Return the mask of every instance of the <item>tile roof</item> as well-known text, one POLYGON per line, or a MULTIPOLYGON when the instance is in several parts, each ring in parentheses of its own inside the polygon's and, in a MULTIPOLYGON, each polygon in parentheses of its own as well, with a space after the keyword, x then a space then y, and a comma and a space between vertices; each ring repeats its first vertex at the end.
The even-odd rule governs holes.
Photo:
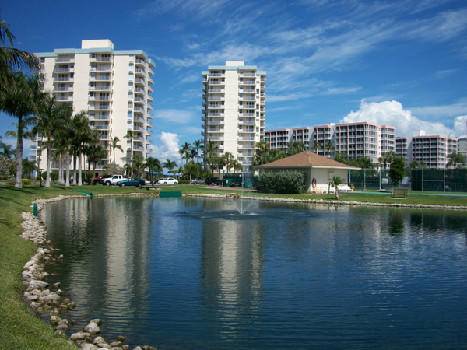
POLYGON ((300 168, 304 167, 323 168, 348 169, 351 170, 359 170, 360 168, 352 166, 347 165, 326 157, 321 156, 315 153, 308 151, 304 151, 297 154, 268 163, 256 167, 260 169, 275 168, 300 168))

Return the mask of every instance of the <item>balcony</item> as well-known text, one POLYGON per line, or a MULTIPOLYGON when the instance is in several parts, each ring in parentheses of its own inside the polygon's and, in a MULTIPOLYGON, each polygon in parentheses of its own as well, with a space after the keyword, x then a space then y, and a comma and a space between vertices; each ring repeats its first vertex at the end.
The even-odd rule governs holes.
POLYGON ((58 87, 54 89, 54 93, 65 92, 72 92, 73 90, 72 86, 68 86, 70 87, 58 87))
POLYGON ((112 78, 111 74, 103 74, 101 75, 91 76, 90 79, 90 81, 110 81, 112 78))
POLYGON ((93 86, 92 85, 89 87, 89 91, 110 91, 112 89, 112 85, 111 84, 101 85, 97 84, 93 86))
POLYGON ((100 103, 96 102, 98 103, 93 103, 89 104, 89 107, 92 109, 99 109, 106 110, 111 108, 111 103, 107 102, 100 103))
POLYGON ((74 62, 74 55, 72 56, 58 56, 55 60, 56 63, 70 63, 74 62))
POLYGON ((95 57, 91 57, 90 60, 91 62, 102 63, 107 63, 112 62, 112 56, 106 56, 96 55, 95 57))
POLYGON ((109 96, 90 96, 89 99, 89 101, 111 101, 111 97, 109 96))
POLYGON ((73 76, 55 76, 54 79, 54 83, 61 82, 73 82, 73 76))
POLYGON ((67 73, 73 73, 74 71, 74 67, 55 67, 53 71, 54 74, 67 73))
POLYGON ((72 102, 73 100, 72 96, 56 96, 56 101, 59 102, 72 102))
POLYGON ((93 66, 90 68, 90 72, 111 72, 112 70, 112 66, 110 65, 101 65, 97 66, 93 66))

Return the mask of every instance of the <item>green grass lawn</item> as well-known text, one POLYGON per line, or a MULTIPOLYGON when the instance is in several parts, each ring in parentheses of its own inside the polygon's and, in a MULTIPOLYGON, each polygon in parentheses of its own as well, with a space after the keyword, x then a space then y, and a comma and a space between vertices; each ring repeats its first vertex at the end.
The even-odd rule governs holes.
MULTIPOLYGON (((18 191, 12 187, 0 186, 0 331, 0 349, 74 349, 63 337, 54 337, 52 328, 31 313, 22 299, 22 288, 21 273, 23 265, 35 253, 35 247, 31 242, 23 240, 20 236, 21 230, 21 212, 30 210, 31 202, 39 198, 49 198, 64 195, 78 194, 82 192, 91 192, 95 194, 115 194, 152 193, 141 189, 109 187, 99 185, 76 187, 67 189, 57 186, 48 189, 30 186, 18 191)), ((390 194, 352 193, 341 193, 341 199, 353 201, 387 203, 458 205, 467 206, 467 197, 451 196, 445 194, 410 192, 408 198, 402 199, 393 199, 390 194)), ((304 199, 334 199, 333 195, 298 194, 292 195, 264 194, 236 189, 225 189, 200 185, 179 185, 175 186, 164 186, 162 190, 179 191, 186 194, 205 194, 212 193, 223 194, 241 191, 242 195, 260 198, 265 197, 304 199)))
MULTIPOLYGON (((55 187, 49 189, 34 187, 27 187, 21 190, 17 190, 11 187, 0 187, 0 316, 0 349, 77 349, 68 344, 65 338, 54 336, 53 329, 31 313, 22 299, 22 287, 21 274, 23 266, 35 252, 35 247, 33 243, 24 240, 19 236, 21 232, 21 212, 30 210, 31 202, 38 198, 48 198, 60 195, 75 194, 79 193, 77 187, 70 189, 55 187)), ((97 194, 102 193, 121 193, 142 192, 134 188, 110 188, 102 186, 82 186, 80 190, 89 191, 97 194)))

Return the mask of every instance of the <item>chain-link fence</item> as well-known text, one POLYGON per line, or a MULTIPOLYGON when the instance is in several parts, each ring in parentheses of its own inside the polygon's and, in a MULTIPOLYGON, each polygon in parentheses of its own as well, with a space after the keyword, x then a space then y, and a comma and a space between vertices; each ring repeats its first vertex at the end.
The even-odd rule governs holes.
POLYGON ((389 171, 385 170, 380 171, 372 169, 363 169, 361 170, 353 170, 349 171, 349 177, 348 181, 350 186, 351 186, 356 190, 362 191, 367 190, 381 190, 392 189, 393 185, 391 180, 388 175, 389 171))
POLYGON ((411 189, 417 191, 433 191, 456 192, 467 192, 467 169, 419 169, 417 170, 412 170, 411 175, 411 189))

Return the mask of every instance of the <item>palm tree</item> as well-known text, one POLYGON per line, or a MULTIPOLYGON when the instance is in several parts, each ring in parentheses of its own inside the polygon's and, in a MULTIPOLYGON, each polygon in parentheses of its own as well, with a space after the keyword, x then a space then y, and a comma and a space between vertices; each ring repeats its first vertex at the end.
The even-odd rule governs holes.
POLYGON ((205 146, 204 151, 204 160, 205 162, 211 170, 213 176, 214 170, 214 166, 216 161, 218 150, 218 145, 212 141, 208 141, 205 146))
POLYGON ((292 141, 294 142, 290 142, 288 146, 287 153, 288 155, 292 155, 305 151, 305 144, 302 142, 292 141))
POLYGON ((15 37, 4 20, 0 20, 0 94, 6 91, 16 79, 12 72, 25 68, 29 68, 32 70, 38 69, 39 65, 38 57, 28 52, 20 50, 14 47, 14 43, 15 37))
POLYGON ((314 141, 313 143, 313 147, 314 153, 318 153, 318 152, 320 148, 320 143, 318 141, 314 141))
POLYGON ((70 156, 72 152, 72 139, 74 134, 74 130, 72 130, 71 121, 72 110, 65 116, 64 123, 64 127, 58 130, 54 134, 54 145, 56 154, 58 154, 65 164, 64 175, 62 179, 66 187, 70 187, 70 156))
POLYGON ((163 167, 167 169, 168 173, 173 175, 173 171, 177 166, 176 162, 169 159, 167 159, 165 163, 164 162, 163 167))
POLYGON ((264 164, 268 162, 270 158, 270 148, 269 143, 265 142, 257 142, 256 145, 254 161, 255 166, 256 165, 260 165, 264 164))
POLYGON ((35 161, 29 160, 27 159, 23 159, 23 177, 26 177, 30 179, 32 178, 32 174, 35 169, 37 168, 36 163, 35 161))
POLYGON ((115 163, 115 149, 118 149, 123 152, 123 150, 120 144, 119 145, 120 139, 117 137, 113 137, 113 139, 111 141, 111 147, 113 155, 113 163, 115 163))
POLYGON ((194 151, 196 160, 200 157, 200 151, 202 151, 204 145, 202 140, 195 140, 192 145, 192 150, 194 151))
POLYGON ((2 150, 2 152, 0 154, 8 159, 11 159, 14 153, 14 150, 12 146, 3 142, 0 139, 0 147, 2 150))
MULTIPOLYGON (((127 158, 127 162, 131 165, 132 164, 133 156, 133 138, 134 138, 136 133, 132 130, 127 130, 127 134, 123 137, 129 140, 128 141, 130 144, 130 156, 128 160, 127 158)), ((128 151, 127 149, 127 153, 128 155, 128 151)))
POLYGON ((16 178, 15 187, 22 188, 22 170, 23 148, 23 139, 26 128, 35 121, 34 113, 37 111, 36 103, 41 95, 39 81, 37 76, 27 77, 21 73, 14 73, 12 76, 12 82, 0 95, 0 109, 10 115, 18 119, 16 135, 17 140, 16 149, 16 178))
POLYGON ((228 152, 227 151, 224 155, 224 160, 227 172, 230 172, 230 169, 233 168, 234 162, 236 160, 232 153, 228 152))
POLYGON ((38 111, 36 124, 33 134, 38 134, 43 141, 42 144, 45 145, 47 156, 47 175, 45 187, 50 187, 51 183, 51 171, 52 153, 54 142, 54 135, 57 130, 61 130, 65 126, 64 124, 67 120, 66 116, 72 114, 72 107, 68 104, 58 103, 55 98, 55 97, 49 94, 45 94, 42 99, 38 104, 38 111))
POLYGON ((98 143, 93 143, 95 144, 90 144, 86 149, 85 154, 87 158, 88 162, 88 170, 90 170, 90 166, 92 163, 93 167, 93 171, 95 171, 96 166, 99 161, 106 158, 107 156, 107 152, 105 148, 100 144, 98 143))
POLYGON ((184 161, 185 159, 185 165, 187 164, 191 156, 190 145, 188 142, 185 142, 183 146, 179 149, 179 153, 184 161))
POLYGON ((449 158, 447 165, 449 167, 456 167, 456 166, 460 167, 464 166, 466 161, 463 155, 459 153, 455 152, 451 152, 448 156, 448 160, 449 158))
MULTIPOLYGON (((91 142, 92 134, 86 112, 83 111, 75 115, 72 119, 72 125, 74 133, 72 141, 73 149, 74 156, 78 158, 78 185, 81 186, 83 182, 82 179, 82 157, 85 150, 86 143, 91 142)), ((74 182, 76 185, 76 176, 74 178, 74 182)), ((76 170, 74 165, 74 170, 75 174, 76 174, 76 170)))
POLYGON ((335 191, 335 196, 338 201, 339 199, 339 189, 338 187, 341 183, 342 185, 342 179, 338 176, 333 176, 331 180, 331 185, 334 187, 335 191))
POLYGON ((146 166, 148 167, 151 184, 153 184, 153 174, 155 171, 159 173, 162 171, 162 167, 159 160, 155 158, 151 157, 148 157, 146 160, 146 166))
POLYGON ((332 153, 332 152, 334 149, 334 147, 332 141, 329 140, 325 143, 324 147, 326 151, 328 157, 331 157, 332 153))

